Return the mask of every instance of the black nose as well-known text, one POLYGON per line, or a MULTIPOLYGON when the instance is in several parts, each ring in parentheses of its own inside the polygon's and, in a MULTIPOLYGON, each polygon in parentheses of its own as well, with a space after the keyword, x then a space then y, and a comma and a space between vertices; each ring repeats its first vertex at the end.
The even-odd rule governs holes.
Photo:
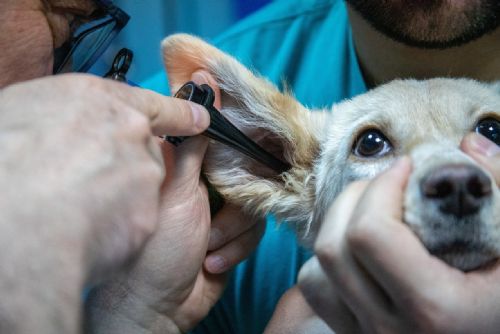
POLYGON ((427 198, 437 202, 441 212, 460 218, 477 213, 485 199, 491 196, 492 190, 491 182, 486 174, 476 167, 463 164, 449 164, 436 169, 427 175, 421 182, 421 190, 423 195, 427 198))

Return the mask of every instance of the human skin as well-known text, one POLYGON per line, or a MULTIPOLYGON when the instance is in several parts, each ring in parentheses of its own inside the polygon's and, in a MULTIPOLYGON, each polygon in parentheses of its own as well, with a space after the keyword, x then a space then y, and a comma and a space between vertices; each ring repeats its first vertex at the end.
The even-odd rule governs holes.
MULTIPOLYGON (((411 165, 407 158, 373 180, 353 183, 339 196, 330 209, 315 244, 316 257, 303 267, 304 274, 311 269, 324 274, 319 276, 299 275, 299 285, 309 303, 321 318, 337 333, 494 333, 498 331, 500 310, 499 297, 500 263, 478 270, 466 273, 451 267, 429 254, 407 226, 401 223, 403 215, 402 200, 411 165)), ((500 148, 476 134, 470 134, 462 141, 462 148, 467 151, 490 171, 499 185, 500 148)))
MULTIPOLYGON (((430 255, 408 227, 402 223, 402 201, 404 190, 411 167, 408 159, 404 159, 391 169, 371 181, 361 181, 351 184, 333 203, 324 222, 314 248, 316 256, 304 265, 299 276, 299 284, 287 292, 280 301, 265 333, 338 333, 494 333, 498 332, 500 307, 498 283, 500 279, 500 263, 477 271, 466 273, 450 267, 440 260, 430 255)), ((461 142, 461 147, 491 172, 498 184, 500 184, 500 148, 480 135, 470 134, 461 142)))
MULTIPOLYGON (((377 225, 365 229, 357 228, 355 237, 350 238, 349 226, 360 226, 343 205, 341 210, 337 204, 323 224, 330 226, 339 220, 348 224, 344 235, 328 233, 326 228, 319 235, 315 250, 320 260, 308 264, 324 272, 320 281, 302 280, 299 284, 312 308, 338 333, 388 333, 406 330, 415 332, 432 333, 481 332, 494 332, 500 325, 491 319, 499 319, 498 297, 500 293, 500 266, 493 267, 488 270, 464 274, 429 256, 427 251, 400 218, 396 225, 392 214, 401 208, 402 202, 397 200, 401 185, 394 184, 389 178, 383 178, 348 188, 341 197, 343 203, 350 209, 355 206, 369 217, 379 217, 371 222, 377 225), (385 295, 398 297, 391 312, 402 317, 376 317, 381 314, 387 316, 387 308, 381 307, 380 313, 372 306, 377 304, 377 299, 371 297, 381 291, 385 295), (351 280, 361 280, 365 270, 374 275, 385 273, 390 284, 383 284, 379 281, 359 289, 351 289, 351 280), (362 265, 356 268, 345 254, 356 254, 362 265), (335 277, 334 272, 351 272, 350 279, 335 277), (434 268, 432 284, 424 277, 430 268, 434 268), (379 319, 390 319, 393 326, 383 327, 379 319), (380 198, 390 198, 391 202, 381 209, 380 198), (406 312, 402 299, 410 303, 412 312, 406 312), (334 235, 337 240, 343 240, 344 247, 335 246, 334 235), (367 303, 348 304, 362 299, 367 303), (481 295, 481 303, 477 302, 476 292, 481 295), (389 196, 387 190, 392 188, 394 196, 389 196), (395 239, 407 242, 393 243, 395 239), (372 195, 363 197, 366 192, 372 195)), ((500 76, 500 60, 495 56, 500 37, 500 28, 474 41, 449 49, 427 49, 408 46, 387 37, 375 29, 352 8, 347 6, 357 54, 364 76, 370 87, 398 78, 426 78, 443 76, 464 77, 487 81, 496 81, 500 76)), ((305 297, 293 289, 280 303, 267 329, 268 333, 279 332, 280 319, 286 319, 288 326, 292 327, 292 319, 301 327, 305 321, 302 317, 312 322, 315 316, 313 310, 303 302, 305 297)), ((478 135, 472 134, 462 140, 461 148, 491 172, 499 184, 500 164, 497 146, 478 135)))
POLYGON ((499 79, 500 71, 500 59, 496 58, 497 46, 500 42, 500 28, 495 30, 489 34, 463 45, 447 49, 428 49, 413 47, 394 41, 376 30, 353 9, 348 6, 349 19, 351 24, 356 52, 366 81, 373 87, 398 78, 410 78, 423 79, 435 77, 465 77, 482 81, 494 81, 499 79))
MULTIPOLYGON (((87 332, 92 333, 185 333, 195 326, 208 312, 223 291, 226 275, 210 273, 202 268, 207 251, 216 241, 209 239, 210 223, 210 216, 206 186, 199 178, 203 156, 208 144, 207 138, 194 138, 184 142, 181 149, 174 149, 168 144, 162 145, 166 165, 171 174, 163 182, 159 213, 160 217, 159 228, 145 246, 137 262, 125 274, 95 290, 90 294, 87 306, 87 332)), ((230 254, 245 254, 258 242, 263 231, 264 223, 259 223, 256 229, 251 228, 237 236, 227 247, 230 254)), ((215 219, 223 223, 235 223, 239 220, 242 226, 250 226, 245 222, 253 221, 242 215, 237 207, 229 207, 217 214, 215 219)), ((217 87, 206 72, 195 72, 192 77, 193 81, 199 84, 208 83, 214 88, 216 107, 220 105, 220 95, 217 87)))
MULTIPOLYGON (((202 132, 208 125, 208 115, 204 109, 188 102, 162 96, 137 88, 86 75, 65 75, 31 80, 52 74, 53 50, 68 37, 68 24, 74 14, 86 15, 93 10, 93 2, 84 0, 8 0, 0 2, 0 47, 4 52, 1 58, 0 99, 2 147, 0 155, 2 195, 1 238, 2 242, 0 284, 3 298, 0 304, 0 331, 12 333, 75 333, 81 330, 81 290, 84 285, 106 281, 120 273, 117 285, 128 281, 123 273, 126 267, 143 294, 144 299, 127 299, 126 309, 145 307, 156 315, 156 303, 173 300, 161 317, 167 323, 173 323, 176 329, 194 324, 207 312, 222 290, 224 273, 248 254, 258 242, 263 231, 263 225, 240 214, 237 208, 223 208, 210 223, 207 201, 196 165, 203 155, 204 150, 179 149, 176 154, 159 146, 152 135, 192 135, 202 132), (171 239, 186 240, 196 225, 180 230, 174 229, 181 223, 170 218, 179 198, 197 198, 199 209, 184 211, 183 221, 204 224, 190 242, 196 245, 172 243, 171 239), (179 182, 167 167, 177 165, 178 161, 189 161, 190 180, 194 186, 188 187, 189 182, 179 182), (161 272, 150 270, 159 260, 176 269, 175 284, 184 278, 184 286, 176 285, 161 272), (208 286, 213 281, 217 282, 213 291, 192 289, 196 286, 208 286), (148 240, 155 244, 164 244, 167 248, 143 247, 148 240), (151 297, 161 287, 166 291, 160 300, 151 297), (187 305, 182 297, 188 297, 192 304, 173 313, 176 306, 187 305), (189 262, 183 256, 185 251, 195 260, 189 262)), ((202 72, 196 75, 209 84, 211 79, 202 72)), ((105 313, 111 323, 116 314, 105 313)), ((110 296, 102 302, 113 302, 115 296, 110 296)))

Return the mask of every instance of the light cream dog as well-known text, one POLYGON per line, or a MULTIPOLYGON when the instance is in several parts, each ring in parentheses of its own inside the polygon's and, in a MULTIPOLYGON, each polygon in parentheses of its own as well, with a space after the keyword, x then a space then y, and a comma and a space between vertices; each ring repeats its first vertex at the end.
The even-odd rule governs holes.
POLYGON ((333 106, 332 110, 308 110, 288 93, 282 94, 269 82, 256 76, 234 59, 197 38, 187 35, 174 35, 163 41, 163 51, 172 91, 176 91, 197 69, 206 69, 213 75, 221 88, 222 102, 221 112, 245 133, 279 157, 291 163, 293 169, 279 175, 231 149, 215 142, 210 144, 204 167, 208 179, 227 200, 241 206, 248 212, 258 215, 273 213, 280 219, 294 226, 300 238, 308 245, 313 241, 327 209, 342 189, 351 181, 373 177, 391 165, 398 156, 411 155, 413 163, 413 171, 406 190, 405 221, 419 237, 430 252, 461 270, 470 270, 500 257, 500 193, 490 174, 458 149, 459 143, 468 132, 478 131, 492 138, 500 120, 500 93, 498 87, 463 79, 402 80, 394 81, 355 98, 333 106))

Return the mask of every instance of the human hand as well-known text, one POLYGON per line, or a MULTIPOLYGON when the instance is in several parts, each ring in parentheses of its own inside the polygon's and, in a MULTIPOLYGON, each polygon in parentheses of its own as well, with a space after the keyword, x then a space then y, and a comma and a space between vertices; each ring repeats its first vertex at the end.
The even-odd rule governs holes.
POLYGON ((480 164, 488 170, 493 176, 497 184, 500 185, 500 147, 485 137, 481 135, 474 133, 470 133, 463 139, 461 145, 461 149, 472 157, 480 164))
POLYGON ((264 334, 334 334, 326 324, 310 307, 297 285, 289 289, 280 299, 275 309, 271 319, 266 326, 264 334))
MULTIPOLYGON (((142 245, 156 227, 160 189, 164 173, 164 167, 159 148, 152 134, 190 135, 202 132, 209 124, 208 112, 198 106, 181 100, 163 97, 155 93, 87 75, 62 75, 9 86, 0 92, 0 184, 2 191, 0 202, 1 221, 0 234, 2 273, 0 286, 14 286, 20 288, 1 292, 5 300, 16 300, 20 309, 27 303, 41 312, 48 309, 47 304, 62 311, 70 301, 75 316, 64 317, 63 322, 70 321, 76 326, 81 289, 86 282, 96 282, 123 265, 142 245)), ((53 330, 56 323, 51 316, 40 316, 39 329, 46 322, 53 330)), ((61 326, 63 332, 71 332, 67 327, 61 326)), ((24 320, 19 319, 18 324, 27 324, 24 320)), ((19 317, 27 310, 18 311, 19 317)), ((32 318, 37 319, 33 309, 32 318)), ((9 309, 17 310, 12 304, 9 309)))
POLYGON ((402 223, 404 190, 410 169, 409 160, 403 159, 395 166, 370 182, 357 182, 348 187, 337 199, 330 209, 319 234, 315 247, 316 256, 304 265, 299 276, 299 285, 309 303, 315 311, 337 333, 496 333, 500 324, 500 284, 500 264, 481 270, 465 273, 449 266, 437 258, 431 256, 409 228, 402 223))
MULTIPOLYGON (((159 332, 185 332, 196 325, 207 313, 219 298, 223 290, 226 276, 222 274, 246 256, 253 249, 260 239, 264 224, 253 225, 255 221, 241 214, 237 208, 228 206, 219 211, 211 223, 206 186, 200 179, 201 166, 208 142, 205 137, 187 139, 176 149, 166 142, 162 145, 168 178, 163 183, 159 227, 129 271, 121 277, 95 289, 91 294, 86 306, 87 310, 87 325, 90 332, 118 333, 159 332)), ((217 107, 220 102, 220 94, 212 78, 203 70, 193 74, 192 80, 199 84, 208 83, 214 89, 217 107)))

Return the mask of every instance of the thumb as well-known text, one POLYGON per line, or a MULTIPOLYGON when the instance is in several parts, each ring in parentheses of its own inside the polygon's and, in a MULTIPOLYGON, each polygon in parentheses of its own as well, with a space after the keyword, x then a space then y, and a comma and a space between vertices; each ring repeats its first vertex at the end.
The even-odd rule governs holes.
POLYGON ((462 150, 473 158, 490 172, 493 176, 497 184, 500 185, 500 147, 496 144, 485 137, 476 133, 469 133, 462 141, 461 146, 462 150))
POLYGON ((175 147, 169 143, 161 143, 162 147, 162 151, 164 159, 166 171, 166 175, 163 186, 176 189, 190 189, 189 185, 194 186, 198 184, 201 172, 202 164, 206 150, 208 146, 208 138, 201 136, 196 136, 187 139, 182 144, 177 147, 175 147))
MULTIPOLYGON (((162 149, 167 175, 164 182, 164 186, 182 186, 181 182, 188 184, 198 180, 201 172, 201 168, 203 160, 208 144, 207 138, 196 136, 187 140, 178 148, 166 143, 162 143, 162 149)), ((191 75, 191 80, 199 85, 204 84, 208 84, 214 91, 215 97, 214 106, 220 108, 220 91, 215 79, 211 76, 209 72, 205 70, 198 70, 191 75)))

